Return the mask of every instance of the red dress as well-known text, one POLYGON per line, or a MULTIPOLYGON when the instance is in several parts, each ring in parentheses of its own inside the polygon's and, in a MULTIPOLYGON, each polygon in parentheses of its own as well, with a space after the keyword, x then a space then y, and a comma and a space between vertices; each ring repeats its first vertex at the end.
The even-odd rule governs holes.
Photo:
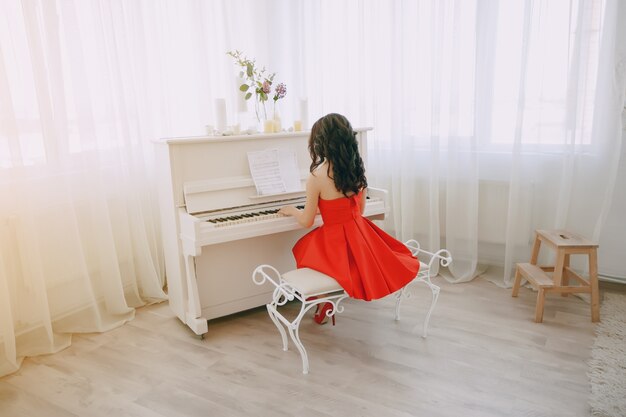
POLYGON ((385 232, 360 213, 359 201, 363 193, 357 195, 331 200, 319 199, 319 208, 323 221, 323 225, 313 230, 301 238, 292 249, 298 268, 311 268, 334 278, 343 287, 350 297, 369 301, 381 298, 402 288, 415 278, 419 269, 419 261, 413 256, 406 246, 385 232))

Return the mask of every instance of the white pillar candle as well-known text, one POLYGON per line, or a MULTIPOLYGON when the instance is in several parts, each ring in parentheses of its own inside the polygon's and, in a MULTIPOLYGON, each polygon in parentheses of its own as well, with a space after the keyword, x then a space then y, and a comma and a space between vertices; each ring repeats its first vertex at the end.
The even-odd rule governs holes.
POLYGON ((216 98, 215 101, 216 126, 218 131, 223 132, 226 128, 227 123, 226 110, 226 103, 224 98, 216 98))
POLYGON ((293 123, 293 125, 294 131, 299 132, 297 131, 302 131, 302 121, 300 120, 295 120, 293 123))
POLYGON ((274 131, 274 121, 270 119, 264 121, 264 133, 273 133, 274 131))
POLYGON ((305 130, 310 128, 308 122, 308 101, 306 98, 302 98, 301 100, 300 98, 300 118, 302 125, 302 126, 305 130))

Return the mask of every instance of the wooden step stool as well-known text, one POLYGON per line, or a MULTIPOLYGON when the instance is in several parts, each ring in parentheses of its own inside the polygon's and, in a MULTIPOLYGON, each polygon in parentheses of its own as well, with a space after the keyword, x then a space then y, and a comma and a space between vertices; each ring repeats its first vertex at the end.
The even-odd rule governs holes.
POLYGON ((599 300, 597 268, 597 244, 583 237, 564 230, 536 230, 530 263, 517 263, 515 279, 511 295, 515 298, 518 294, 522 277, 526 279, 538 291, 535 315, 535 322, 543 322, 543 315, 545 294, 553 292, 566 296, 572 293, 591 293, 591 316, 592 322, 599 322, 599 300), (589 280, 585 279, 570 268, 570 255, 583 254, 588 255, 589 271, 589 280), (537 261, 542 241, 556 251, 556 266, 537 266, 537 261), (577 281, 578 285, 570 285, 571 278, 577 281), (551 276, 545 272, 552 272, 551 276))

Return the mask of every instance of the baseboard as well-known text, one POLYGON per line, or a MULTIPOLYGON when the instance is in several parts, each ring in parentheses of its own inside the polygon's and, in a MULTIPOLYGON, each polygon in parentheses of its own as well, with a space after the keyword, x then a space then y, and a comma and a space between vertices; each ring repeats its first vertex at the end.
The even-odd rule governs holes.
POLYGON ((599 284, 599 288, 602 290, 612 292, 626 293, 626 282, 620 282, 608 281, 600 280, 599 284))

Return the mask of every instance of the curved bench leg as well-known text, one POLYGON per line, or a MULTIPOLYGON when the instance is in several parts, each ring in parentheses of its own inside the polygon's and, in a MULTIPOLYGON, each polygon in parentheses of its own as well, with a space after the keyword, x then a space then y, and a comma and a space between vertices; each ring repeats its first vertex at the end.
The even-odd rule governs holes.
POLYGON ((431 288, 432 294, 431 304, 426 316, 423 327, 423 332, 422 337, 425 338, 427 337, 427 333, 430 317, 435 307, 440 291, 440 287, 431 283, 425 283, 431 288))
POLYGON ((280 333, 283 345, 283 351, 287 351, 288 349, 288 341, 286 335, 286 333, 282 325, 279 321, 276 316, 276 314, 278 314, 273 305, 269 304, 266 305, 268 312, 268 313, 271 319, 278 329, 280 333))
POLYGON ((302 361, 303 374, 308 374, 309 369, 309 365, 308 356, 305 348, 300 339, 299 332, 299 321, 296 323, 294 323, 294 327, 290 326, 289 329, 290 334, 293 341, 300 353, 302 361))
POLYGON ((400 320, 400 309, 401 303, 404 298, 409 298, 410 294, 407 289, 408 284, 407 286, 403 287, 396 295, 395 318, 396 322, 400 320))
MULTIPOLYGON (((432 294, 431 303, 427 313, 423 324, 422 337, 426 338, 428 330, 429 320, 437 302, 440 291, 440 287, 430 282, 430 277, 419 277, 414 281, 423 283, 430 288, 432 294)), ((407 289, 408 285, 400 290, 395 296, 396 297, 395 316, 396 321, 400 320, 400 309, 401 303, 404 298, 411 298, 411 292, 407 289)))

